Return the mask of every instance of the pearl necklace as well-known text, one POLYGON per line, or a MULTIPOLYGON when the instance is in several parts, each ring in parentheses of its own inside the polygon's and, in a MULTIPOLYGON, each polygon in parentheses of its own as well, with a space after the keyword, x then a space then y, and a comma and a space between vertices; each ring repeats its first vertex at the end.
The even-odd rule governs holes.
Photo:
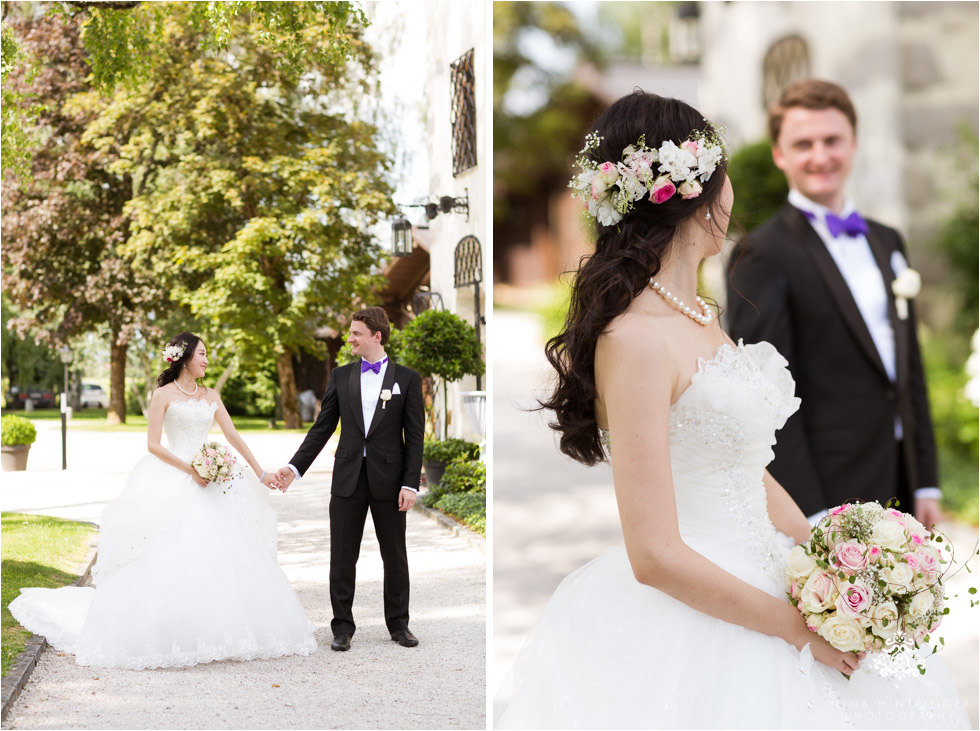
POLYGON ((194 391, 190 392, 183 389, 177 381, 176 378, 173 382, 180 391, 186 395, 191 396, 195 395, 199 389, 198 384, 194 381, 195 386, 194 391))
POLYGON ((650 285, 652 289, 656 292, 670 305, 702 326, 706 326, 712 322, 713 318, 713 312, 699 296, 696 296, 696 301, 700 311, 693 309, 680 300, 658 282, 651 278, 650 285))

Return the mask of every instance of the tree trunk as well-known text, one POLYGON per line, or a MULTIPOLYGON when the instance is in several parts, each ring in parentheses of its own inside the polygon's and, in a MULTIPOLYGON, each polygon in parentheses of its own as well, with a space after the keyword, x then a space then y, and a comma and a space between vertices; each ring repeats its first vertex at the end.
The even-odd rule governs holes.
POLYGON ((113 337, 110 360, 110 399, 107 420, 109 424, 125 424, 126 413, 125 402, 125 377, 128 343, 119 344, 117 339, 113 337))
POLYGON ((236 371, 236 362, 233 360, 224 370, 213 387, 220 397, 221 392, 231 375, 236 371))
POLYGON ((277 368, 281 397, 282 414, 285 428, 290 429, 298 429, 302 427, 302 422, 300 417, 294 371, 292 361, 292 354, 287 351, 280 356, 277 361, 277 368))

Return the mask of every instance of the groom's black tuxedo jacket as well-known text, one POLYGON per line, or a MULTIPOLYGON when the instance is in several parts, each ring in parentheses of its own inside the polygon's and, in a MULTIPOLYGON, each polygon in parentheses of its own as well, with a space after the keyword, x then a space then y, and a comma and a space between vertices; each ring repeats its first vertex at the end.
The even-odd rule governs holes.
POLYGON ((379 398, 370 426, 364 424, 361 393, 360 358, 355 363, 334 368, 331 373, 317 419, 290 462, 303 476, 336 429, 339 420, 341 427, 339 443, 335 453, 331 493, 341 497, 349 497, 354 492, 365 451, 369 492, 377 499, 396 499, 402 486, 419 489, 424 433, 424 411, 420 373, 388 361, 381 387, 394 392, 386 404, 379 398), (401 393, 394 393, 396 383, 401 393))
POLYGON ((841 272, 821 239, 800 211, 787 204, 771 220, 752 232, 736 249, 729 262, 728 311, 730 335, 748 342, 770 341, 788 361, 802 405, 777 435, 775 458, 769 469, 808 516, 851 499, 882 501, 898 496, 903 510, 912 511, 911 496, 917 487, 937 486, 935 446, 912 302, 907 320, 898 319, 891 286, 895 276, 890 263, 894 251, 904 252, 899 233, 870 220, 867 238, 883 278, 888 298, 888 315, 895 334, 896 382, 890 380, 867 327, 841 272), (904 434, 900 444, 895 441, 894 417, 900 416, 904 434))

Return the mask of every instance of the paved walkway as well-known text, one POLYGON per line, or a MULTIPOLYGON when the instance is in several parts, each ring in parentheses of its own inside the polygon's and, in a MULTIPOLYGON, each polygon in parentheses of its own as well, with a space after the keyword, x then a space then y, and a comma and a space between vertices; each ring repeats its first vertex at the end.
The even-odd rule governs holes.
MULTIPOLYGON (((539 317, 518 312, 494 311, 494 339, 509 346, 497 350, 494 364, 493 604, 494 644, 489 676, 490 694, 495 694, 532 627, 557 585, 566 575, 614 545, 623 545, 610 468, 605 463, 588 469, 559 453, 555 434, 547 427, 547 413, 528 411, 545 392, 552 373, 541 351, 543 339, 539 317)), ((968 586, 977 586, 977 559, 972 560, 973 574, 963 571, 950 582, 951 612, 945 623, 947 649, 942 654, 968 707, 973 727, 977 728, 978 684, 978 609, 969 609, 968 586)), ((961 557, 967 556, 978 536, 975 528, 953 524, 944 527, 961 557)))
MULTIPOLYGON (((390 641, 382 617, 382 563, 371 520, 366 521, 354 611, 359 627, 349 653, 329 651, 331 613, 328 592, 328 546, 329 457, 324 454, 304 480, 294 483, 287 494, 273 493, 270 498, 279 515, 279 560, 315 626, 320 649, 312 656, 247 662, 220 662, 183 669, 132 671, 85 668, 52 650, 46 651, 4 726, 12 728, 168 728, 185 729, 384 728, 481 729, 486 727, 486 568, 483 554, 432 520, 414 511, 408 515, 407 540, 412 582, 412 629, 422 642, 417 648, 405 649, 390 641)), ((49 439, 61 440, 56 431, 40 430, 33 469, 21 474, 5 473, 0 488, 0 510, 54 515, 97 522, 103 507, 121 491, 130 464, 145 453, 145 434, 69 433, 77 467, 66 473, 60 472, 60 440, 52 450, 49 439)), ((263 467, 285 463, 301 439, 295 434, 244 435, 263 467)))

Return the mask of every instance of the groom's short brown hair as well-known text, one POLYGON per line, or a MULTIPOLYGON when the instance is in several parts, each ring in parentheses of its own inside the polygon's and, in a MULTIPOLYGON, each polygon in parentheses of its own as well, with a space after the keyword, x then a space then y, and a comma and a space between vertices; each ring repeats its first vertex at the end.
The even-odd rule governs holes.
POLYGON ((386 312, 382 307, 370 307, 355 312, 352 316, 352 321, 358 321, 364 323, 372 333, 381 332, 381 346, 387 344, 390 336, 390 322, 386 312))
POLYGON ((842 112, 848 120, 856 134, 856 113, 852 102, 846 91, 839 85, 815 79, 804 79, 793 83, 784 88, 778 100, 770 106, 768 113, 768 124, 771 141, 775 145, 778 141, 784 116, 788 109, 798 107, 813 110, 833 108, 842 112))

